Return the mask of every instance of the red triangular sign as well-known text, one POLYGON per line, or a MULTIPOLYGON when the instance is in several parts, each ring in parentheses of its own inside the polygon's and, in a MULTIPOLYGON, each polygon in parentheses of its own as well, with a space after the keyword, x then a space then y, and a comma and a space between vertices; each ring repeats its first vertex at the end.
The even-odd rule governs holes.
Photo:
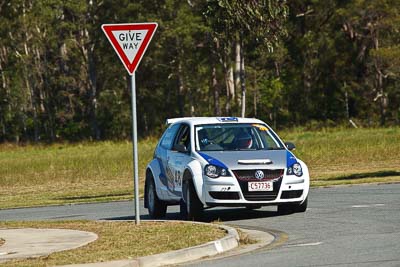
POLYGON ((144 53, 151 40, 158 25, 157 23, 127 23, 125 24, 103 24, 102 29, 130 75, 133 75, 138 65, 141 60, 144 53))

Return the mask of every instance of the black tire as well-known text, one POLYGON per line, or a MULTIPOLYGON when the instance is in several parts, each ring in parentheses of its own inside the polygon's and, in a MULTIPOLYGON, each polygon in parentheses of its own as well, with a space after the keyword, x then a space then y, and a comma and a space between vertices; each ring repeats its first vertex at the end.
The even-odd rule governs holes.
POLYGON ((187 220, 193 221, 194 220, 201 220, 203 216, 203 214, 204 208, 202 203, 198 197, 197 193, 194 187, 193 181, 190 178, 189 180, 185 180, 183 183, 182 190, 182 197, 180 205, 180 211, 182 218, 182 219, 187 220))
POLYGON ((145 185, 146 190, 145 194, 146 200, 146 205, 148 209, 150 218, 155 219, 157 219, 165 217, 167 209, 167 203, 163 201, 158 198, 155 187, 154 181, 152 177, 148 177, 146 180, 146 187, 145 185))
POLYGON ((294 212, 293 209, 293 205, 291 204, 279 204, 277 210, 278 214, 284 215, 286 214, 290 214, 294 212))
POLYGON ((303 203, 299 204, 292 204, 290 203, 286 204, 282 204, 278 205, 278 213, 280 214, 284 214, 299 213, 304 212, 307 210, 308 202, 308 196, 304 201, 303 203))
POLYGON ((297 213, 305 212, 307 210, 308 204, 308 196, 304 201, 303 203, 299 204, 294 206, 294 212, 299 212, 297 213))

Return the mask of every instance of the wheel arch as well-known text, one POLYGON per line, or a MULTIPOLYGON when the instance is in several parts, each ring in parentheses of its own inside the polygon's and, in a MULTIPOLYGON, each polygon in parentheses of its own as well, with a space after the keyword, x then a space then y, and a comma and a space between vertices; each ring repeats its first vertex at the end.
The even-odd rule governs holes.
POLYGON ((147 167, 146 170, 145 182, 144 195, 144 207, 147 208, 148 208, 148 199, 147 201, 148 197, 147 195, 148 193, 147 194, 148 183, 148 179, 153 179, 154 184, 155 183, 154 178, 154 176, 150 167, 147 167))
POLYGON ((205 202, 205 198, 203 196, 203 171, 200 162, 194 160, 189 163, 185 169, 183 177, 183 182, 187 179, 192 179, 194 187, 196 191, 198 197, 203 204, 204 206, 205 202))

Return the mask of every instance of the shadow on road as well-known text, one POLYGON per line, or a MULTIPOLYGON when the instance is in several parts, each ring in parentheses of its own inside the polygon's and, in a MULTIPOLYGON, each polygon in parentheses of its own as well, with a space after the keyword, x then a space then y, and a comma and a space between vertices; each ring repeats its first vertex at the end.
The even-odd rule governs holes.
MULTIPOLYGON (((267 210, 263 209, 257 210, 249 210, 245 208, 219 208, 217 209, 209 209, 204 211, 202 222, 208 222, 221 221, 226 222, 238 220, 242 220, 264 218, 282 216, 286 216, 280 214, 273 210, 267 210)), ((180 212, 167 212, 166 217, 162 219, 171 220, 181 220, 180 212)), ((132 216, 127 216, 107 218, 102 218, 105 220, 135 220, 135 215, 130 215, 132 216)), ((141 215, 141 220, 151 220, 151 218, 147 215, 141 215)))
POLYGON ((366 178, 384 178, 394 176, 399 176, 400 174, 400 172, 399 171, 389 170, 384 170, 382 171, 370 172, 362 173, 358 173, 347 175, 340 176, 327 179, 328 180, 332 181, 337 180, 350 180, 366 178))

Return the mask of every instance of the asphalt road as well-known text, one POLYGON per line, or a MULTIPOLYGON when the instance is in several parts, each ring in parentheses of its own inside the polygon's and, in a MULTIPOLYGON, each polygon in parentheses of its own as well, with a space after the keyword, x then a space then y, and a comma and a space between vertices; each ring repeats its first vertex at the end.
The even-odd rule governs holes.
MULTIPOLYGON (((279 241, 275 247, 254 251, 248 254, 214 260, 209 260, 188 264, 188 266, 318 266, 400 266, 400 184, 391 184, 387 185, 365 185, 345 187, 311 189, 309 204, 309 210, 305 213, 278 216, 274 207, 267 207, 254 211, 248 211, 242 208, 207 209, 205 221, 213 221, 218 219, 229 225, 233 225, 251 229, 276 231, 279 241)), ((114 202, 93 204, 59 206, 23 209, 0 210, 0 220, 50 220, 73 219, 134 219, 133 202, 114 202)), ((178 207, 169 207, 167 219, 179 219, 178 207)), ((142 210, 142 219, 147 219, 147 211, 142 210)))

